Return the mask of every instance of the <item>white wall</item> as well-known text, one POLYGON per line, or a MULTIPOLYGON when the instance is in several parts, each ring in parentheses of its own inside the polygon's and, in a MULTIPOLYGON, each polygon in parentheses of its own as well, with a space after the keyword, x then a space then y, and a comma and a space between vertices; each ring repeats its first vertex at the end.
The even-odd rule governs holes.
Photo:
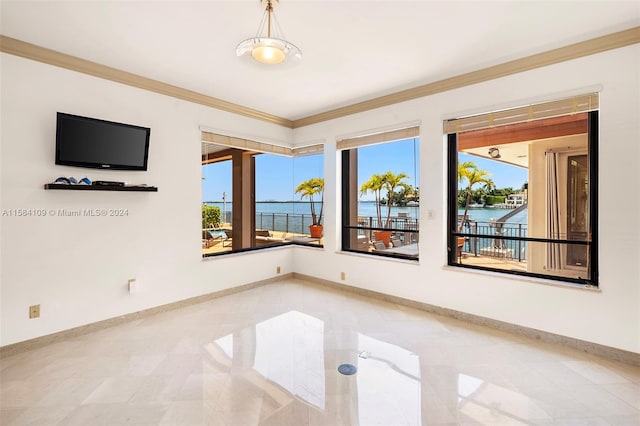
POLYGON ((278 264, 284 274, 292 271, 292 248, 272 249, 249 254, 224 256, 205 261, 201 260, 200 214, 201 196, 200 160, 200 125, 246 134, 262 135, 270 140, 290 143, 291 130, 145 91, 6 54, 1 55, 1 209, 6 212, 15 209, 40 209, 44 210, 114 208, 129 210, 127 217, 61 217, 48 214, 43 217, 1 217, 1 316, 1 346, 175 301, 272 277, 278 264), (102 171, 54 165, 56 111, 151 127, 149 170, 145 172, 102 171), (60 176, 89 177, 94 180, 124 180, 130 183, 144 183, 159 187, 158 193, 45 191, 42 185, 60 176), (131 296, 127 291, 127 279, 136 277, 141 291, 131 296), (28 306, 41 304, 41 319, 28 319, 28 306))
POLYGON ((640 157, 640 46, 636 45, 296 130, 293 137, 297 144, 325 139, 326 216, 324 249, 288 248, 232 255, 203 262, 200 257, 200 154, 199 125, 245 134, 259 135, 271 141, 291 141, 290 130, 5 54, 1 55, 1 209, 128 208, 130 216, 108 218, 0 217, 1 346, 112 317, 274 276, 276 264, 286 273, 292 271, 338 282, 344 270, 347 284, 640 353, 640 229, 633 221, 640 208, 637 162, 640 157), (534 280, 445 268, 446 260, 446 155, 442 129, 442 119, 581 93, 601 86, 600 147, 600 293, 545 285, 534 280), (421 229, 420 264, 339 253, 338 157, 335 151, 336 136, 415 120, 421 120, 421 229), (101 172, 54 165, 55 111, 61 111, 152 127, 148 172, 101 172), (86 176, 96 179, 122 180, 159 186, 159 193, 43 191, 42 185, 60 176, 86 176), (125 282, 135 276, 141 287, 140 294, 128 295, 125 282), (28 320, 28 305, 41 304, 41 319, 28 320))
POLYGON ((340 272, 346 272, 346 284, 614 347, 640 353, 640 227, 636 224, 640 205, 638 165, 640 157, 640 45, 627 47, 355 115, 294 130, 295 143, 326 137, 325 166, 327 213, 325 231, 325 250, 320 253, 296 249, 293 260, 295 271, 340 283, 340 272), (599 187, 600 293, 567 287, 544 285, 543 281, 488 273, 470 272, 446 266, 446 153, 442 130, 442 119, 559 98, 592 91, 601 88, 599 187), (412 121, 421 119, 420 182, 421 194, 420 263, 415 264, 339 252, 339 194, 335 193, 339 177, 335 141, 337 136, 412 121), (434 214, 429 220, 428 211, 434 214))

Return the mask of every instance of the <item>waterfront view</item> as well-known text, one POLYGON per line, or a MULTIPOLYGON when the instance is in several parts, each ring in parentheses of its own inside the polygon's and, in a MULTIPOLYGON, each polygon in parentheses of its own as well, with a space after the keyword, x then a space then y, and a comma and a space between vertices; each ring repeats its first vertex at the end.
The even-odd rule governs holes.
MULTIPOLYGON (((523 238, 527 236, 527 208, 522 209, 503 223, 498 223, 503 216, 514 211, 509 209, 485 208, 469 208, 465 223, 462 229, 464 233, 487 235, 487 237, 467 237, 461 249, 465 256, 504 258, 520 262, 526 262, 526 242, 517 240, 495 240, 494 235, 523 238)), ((312 223, 309 202, 256 202, 256 227, 258 234, 263 236, 263 242, 269 236, 271 242, 279 242, 296 241, 320 244, 321 240, 311 241, 308 237, 310 224, 312 223)), ((404 224, 410 224, 413 231, 419 230, 419 206, 391 206, 391 215, 393 226, 402 229, 404 224)), ((358 203, 359 222, 365 226, 376 223, 376 206, 374 202, 362 201, 358 203)), ((209 202, 205 205, 217 206, 220 210, 222 217, 221 229, 230 231, 232 212, 232 202, 209 202)), ((458 209, 458 217, 463 218, 464 209, 458 209)), ((221 243, 220 249, 228 247, 221 243)), ((404 236, 405 232, 398 232, 404 236)))
MULTIPOLYGON (((291 232, 304 234, 308 233, 308 227, 311 223, 310 206, 308 202, 274 202, 265 201, 261 202, 256 202, 256 228, 261 229, 267 229, 280 232, 291 232)), ((419 206, 413 206, 397 207, 391 206, 391 216, 396 217, 400 216, 416 220, 419 220, 419 206)), ((220 210, 223 223, 230 224, 232 215, 232 202, 224 203, 219 201, 217 202, 205 202, 204 205, 217 206, 220 210)), ((363 217, 376 217, 376 207, 374 202, 366 201, 358 202, 358 216, 363 217)))
MULTIPOLYGON (((394 142, 361 147, 351 150, 359 163, 353 173, 342 178, 352 180, 354 192, 342 196, 350 200, 357 199, 358 203, 350 207, 347 225, 339 217, 337 225, 343 228, 342 249, 418 260, 420 217, 419 169, 417 165, 419 141, 416 137, 394 142)), ((527 208, 520 209, 513 215, 514 208, 527 202, 521 192, 527 180, 527 169, 461 154, 460 165, 475 173, 471 181, 460 178, 457 231, 461 233, 457 249, 459 262, 467 262, 480 257, 506 258, 520 262, 526 262, 526 241, 509 239, 527 237, 527 208), (491 167, 491 173, 479 167, 491 167)), ((289 159, 261 153, 255 157, 256 161, 255 202, 255 233, 253 247, 294 242, 306 244, 323 245, 323 234, 312 235, 311 225, 323 225, 322 215, 335 214, 323 210, 322 189, 309 187, 308 183, 315 179, 323 185, 322 172, 322 155, 289 159), (321 213, 314 219, 312 212, 321 213)), ((218 161, 213 160, 210 148, 203 167, 203 207, 212 206, 219 209, 217 224, 213 227, 206 227, 203 212, 203 254, 232 251, 232 230, 233 202, 230 162, 222 155, 218 161)))
MULTIPOLYGON (((304 226, 308 227, 310 220, 310 208, 308 202, 256 202, 256 218, 266 218, 272 215, 281 216, 288 215, 290 219, 288 230, 304 233, 304 226)), ((511 210, 486 208, 470 208, 468 214, 469 220, 486 223, 497 220, 511 210)), ((419 206, 407 206, 401 207, 391 206, 391 217, 405 216, 419 221, 419 206)), ((205 205, 216 206, 220 209, 223 223, 231 223, 232 202, 223 203, 219 202, 205 202, 205 205)), ((358 203, 358 216, 365 217, 376 217, 376 207, 374 202, 362 201, 358 203)), ((510 224, 527 224, 527 211, 525 210, 508 220, 510 224)), ((278 227, 271 230, 286 232, 287 228, 278 222, 278 227)), ((458 210, 459 218, 464 214, 464 208, 458 210)))
MULTIPOLYGON (((538 277, 551 276, 579 283, 595 281, 592 267, 592 199, 587 114, 574 114, 484 129, 448 134, 448 151, 446 191, 451 200, 443 207, 435 200, 420 200, 420 132, 418 126, 340 140, 336 145, 341 163, 339 188, 332 188, 332 195, 341 206, 340 211, 324 211, 324 149, 323 145, 295 148, 288 153, 281 146, 264 150, 284 153, 279 155, 213 144, 203 144, 202 166, 203 256, 216 251, 236 251, 287 243, 323 245, 325 231, 339 237, 338 250, 418 260, 421 216, 427 217, 425 206, 436 211, 440 222, 421 230, 434 233, 446 222, 446 237, 442 242, 448 265, 508 270, 538 277), (326 231, 323 223, 328 215, 335 228, 326 231)), ((257 151, 265 147, 259 144, 252 144, 257 151)))

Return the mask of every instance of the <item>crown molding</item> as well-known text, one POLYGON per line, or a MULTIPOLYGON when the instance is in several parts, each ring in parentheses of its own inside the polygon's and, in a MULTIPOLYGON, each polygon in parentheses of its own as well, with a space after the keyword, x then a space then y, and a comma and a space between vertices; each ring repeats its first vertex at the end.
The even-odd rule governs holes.
POLYGON ((165 83, 120 70, 2 35, 0 35, 0 51, 33 60, 98 77, 221 110, 293 129, 307 126, 443 92, 534 69, 635 44, 640 43, 640 26, 625 30, 522 58, 390 94, 295 120, 290 120, 165 83))
POLYGON ((293 121, 293 128, 298 128, 355 114, 378 108, 427 96, 475 84, 502 77, 558 63, 634 44, 640 43, 640 27, 635 27, 630 29, 603 36, 533 55, 430 83, 420 86, 317 114, 299 119, 293 121))
POLYGON ((251 118, 286 127, 292 128, 292 121, 287 119, 209 96, 193 91, 124 71, 46 48, 2 35, 0 35, 0 51, 6 53, 97 77, 180 99, 251 118))

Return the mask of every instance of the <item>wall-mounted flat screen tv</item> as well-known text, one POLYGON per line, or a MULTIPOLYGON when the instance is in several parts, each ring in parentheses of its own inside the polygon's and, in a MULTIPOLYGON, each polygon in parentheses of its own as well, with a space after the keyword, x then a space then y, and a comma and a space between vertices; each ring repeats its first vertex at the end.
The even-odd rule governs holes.
POLYGON ((126 170, 147 170, 147 166, 150 132, 149 128, 57 112, 57 116, 55 164, 91 168, 126 170))

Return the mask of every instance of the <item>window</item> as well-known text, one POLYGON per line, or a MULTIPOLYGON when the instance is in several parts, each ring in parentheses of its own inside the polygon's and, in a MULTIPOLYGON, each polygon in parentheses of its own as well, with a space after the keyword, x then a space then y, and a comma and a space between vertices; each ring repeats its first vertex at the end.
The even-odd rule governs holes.
POLYGON ((310 224, 322 225, 323 177, 323 157, 321 145, 292 149, 210 133, 203 131, 202 155, 202 257, 288 244, 299 244, 322 247, 323 235, 311 235, 310 224), (303 182, 312 182, 307 186, 302 185, 302 190, 296 191, 303 182))
POLYGON ((419 181, 418 158, 419 143, 417 126, 411 128, 342 140, 338 144, 338 149, 342 149, 342 250, 391 257, 418 260, 419 224, 419 181))
POLYGON ((456 266, 548 278, 588 285, 597 285, 597 178, 598 96, 594 94, 576 98, 496 113, 466 118, 445 123, 448 130, 449 174, 449 213, 448 264, 456 266), (488 125, 496 118, 507 122, 496 126, 488 125))

